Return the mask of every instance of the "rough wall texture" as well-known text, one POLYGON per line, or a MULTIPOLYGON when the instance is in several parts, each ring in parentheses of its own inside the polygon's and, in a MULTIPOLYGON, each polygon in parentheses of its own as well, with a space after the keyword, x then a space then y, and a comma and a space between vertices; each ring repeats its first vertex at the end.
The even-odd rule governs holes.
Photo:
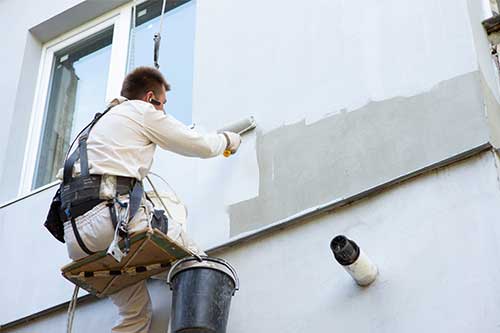
POLYGON ((441 83, 428 92, 412 97, 401 97, 379 102, 373 102, 357 110, 338 114, 309 125, 303 122, 279 128, 259 137, 257 146, 260 176, 259 196, 230 206, 231 236, 260 227, 321 203, 355 194, 361 191, 488 141, 488 134, 478 73, 470 73, 441 83))
MULTIPOLYGON (((500 302, 497 296, 500 292, 500 267, 496 264, 500 259, 500 224, 496 223, 500 208, 500 192, 494 160, 491 151, 481 155, 414 179, 381 194, 320 217, 219 254, 237 268, 241 282, 241 289, 232 300, 228 332, 235 333, 298 333, 339 331, 392 333, 396 332, 419 333, 432 327, 432 332, 497 332, 500 302), (380 268, 380 275, 373 285, 367 288, 359 288, 339 265, 335 263, 328 244, 336 234, 344 234, 356 241, 380 268)), ((74 332, 109 332, 116 313, 111 302, 105 300, 77 308, 74 332)), ((170 292, 160 281, 149 283, 155 311, 153 332, 165 332, 169 313, 170 292)), ((65 332, 65 310, 28 324, 5 331, 6 333, 35 332, 65 332)))

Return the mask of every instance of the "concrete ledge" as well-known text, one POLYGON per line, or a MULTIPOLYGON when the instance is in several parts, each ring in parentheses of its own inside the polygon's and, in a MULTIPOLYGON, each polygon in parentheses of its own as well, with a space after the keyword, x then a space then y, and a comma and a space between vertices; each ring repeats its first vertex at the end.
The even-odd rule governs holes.
POLYGON ((88 0, 68 9, 53 17, 31 28, 30 31, 40 42, 44 43, 70 30, 82 25, 84 23, 130 1, 127 0, 108 0, 104 1, 92 0, 88 0))

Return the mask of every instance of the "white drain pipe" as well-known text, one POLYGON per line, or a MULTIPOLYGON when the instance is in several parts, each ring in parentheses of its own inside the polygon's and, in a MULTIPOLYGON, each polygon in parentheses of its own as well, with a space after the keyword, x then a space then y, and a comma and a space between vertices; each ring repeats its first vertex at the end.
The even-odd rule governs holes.
POLYGON ((330 247, 338 263, 348 272, 358 285, 363 286, 367 286, 375 280, 378 274, 378 268, 366 255, 355 242, 342 235, 338 235, 330 242, 330 247))

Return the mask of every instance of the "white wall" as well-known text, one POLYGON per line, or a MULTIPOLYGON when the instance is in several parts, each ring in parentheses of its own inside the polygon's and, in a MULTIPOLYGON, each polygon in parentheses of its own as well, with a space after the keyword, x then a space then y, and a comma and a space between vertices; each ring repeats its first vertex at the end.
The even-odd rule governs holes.
MULTIPOLYGON (((234 120, 254 114, 259 124, 257 131, 245 137, 241 151, 235 157, 200 161, 172 157, 167 153, 159 154, 153 169, 165 175, 190 208, 190 232, 199 243, 206 247, 226 241, 230 236, 229 206, 259 196, 261 167, 257 150, 259 139, 279 128, 305 120, 306 124, 320 123, 328 116, 355 113, 372 101, 383 102, 398 96, 409 97, 435 92, 439 84, 479 70, 467 2, 446 0, 401 1, 315 1, 313 5, 296 0, 263 2, 219 0, 197 2, 197 18, 193 112, 193 120, 207 129, 215 129, 234 120)), ((409 302, 406 309, 434 318, 422 305, 427 301, 437 302, 436 309, 444 311, 444 305, 421 291, 402 291, 407 282, 407 269, 417 274, 412 282, 418 289, 439 291, 444 286, 449 294, 463 285, 451 278, 463 267, 451 255, 454 250, 461 256, 478 260, 483 269, 489 269, 486 260, 481 261, 480 254, 495 250, 493 234, 479 230, 497 231, 488 222, 496 212, 496 180, 492 159, 485 157, 475 162, 431 177, 371 201, 311 223, 224 254, 237 264, 248 287, 234 303, 237 309, 230 324, 234 331, 259 331, 255 325, 259 322, 272 326, 276 321, 264 312, 281 299, 289 306, 284 313, 291 332, 301 329, 299 308, 293 305, 294 297, 308 299, 314 308, 309 315, 329 315, 331 307, 345 314, 338 304, 331 304, 329 294, 301 288, 305 281, 315 281, 315 286, 329 287, 335 274, 344 288, 329 291, 342 299, 348 284, 327 255, 327 238, 335 233, 351 231, 379 260, 383 271, 395 272, 397 279, 388 299, 383 282, 356 304, 367 311, 383 297, 387 305, 379 309, 388 322, 391 311, 405 304, 399 297, 422 297, 421 301, 409 302), (436 286, 421 273, 427 263, 419 254, 426 254, 436 233, 450 248, 432 256, 432 269, 449 278, 436 286), (284 282, 277 278, 289 276, 288 289, 267 306, 261 306, 263 294, 272 291, 263 280, 256 280, 259 271, 273 278, 271 286, 284 282), (471 254, 458 247, 456 240, 468 241, 467 235, 474 231, 492 242, 484 242, 471 254), (390 245, 370 243, 383 238, 392 239, 391 245, 404 245, 393 262, 385 262, 390 245), (303 272, 304 257, 325 271, 303 272), (266 271, 267 264, 281 264, 284 257, 287 265, 266 271), (425 246, 415 243, 414 235, 425 237, 425 246), (418 263, 413 266, 403 261, 406 255, 418 263), (440 264, 451 257, 449 267, 440 264), (459 229, 449 231, 456 222, 459 229), (238 326, 250 322, 248 329, 238 326), (242 302, 248 300, 251 311, 242 302)), ((22 273, 19 279, 4 269, 0 274, 0 323, 6 323, 69 299, 71 286, 58 276, 58 268, 66 262, 64 249, 41 228, 52 192, 48 191, 0 210, 0 246, 6 265, 22 273), (34 254, 36 259, 33 266, 26 266, 34 254)), ((420 104, 428 111, 436 112, 450 127, 433 127, 436 132, 426 132, 436 118, 425 118, 420 133, 409 137, 398 131, 400 123, 393 123, 386 129, 398 134, 388 140, 381 136, 365 137, 367 123, 350 124, 347 130, 356 138, 373 139, 371 149, 379 154, 367 161, 348 155, 351 164, 340 164, 342 174, 334 175, 351 181, 349 171, 363 163, 369 166, 382 159, 397 176, 420 168, 423 162, 436 162, 482 143, 488 137, 477 81, 478 90, 472 92, 474 104, 457 119, 442 116, 441 111, 453 111, 446 102, 457 100, 453 92, 438 99, 447 106, 420 104), (392 143, 402 141, 407 143, 405 151, 392 151, 392 143), (405 160, 404 168, 390 158, 397 155, 405 160), (475 124, 463 130, 459 125, 475 124), (444 144, 451 149, 439 150, 444 144), (452 135, 437 136, 438 132, 452 135)), ((0 25, 1 31, 14 31, 12 52, 0 66, 6 74, 0 81, 8 96, 0 106, 3 120, 0 134, 17 129, 11 121, 13 103, 24 93, 13 90, 21 71, 22 45, 28 28, 77 3, 67 2, 48 6, 28 4, 30 14, 22 18, 13 14, 19 8, 13 0, 0 3, 0 19, 9 16, 8 24, 0 25)), ((495 287, 484 279, 496 279, 494 272, 489 275, 470 276, 468 282, 485 295, 495 287)), ((404 103, 393 119, 408 120, 404 103)), ((282 203, 276 200, 275 205, 297 207, 299 202, 291 200, 282 203)), ((0 163, 5 169, 11 156, 3 157, 0 149, 0 163)), ((365 186, 380 180, 375 171, 365 186)), ((311 327, 330 323, 318 317, 311 327)), ((405 311, 397 322, 403 327, 407 321, 405 311)), ((453 304, 456 311, 465 311, 467 305, 453 304)), ((348 289, 347 295, 357 296, 358 289, 348 289)), ((319 160, 318 164, 328 168, 330 161, 319 160)), ((314 174, 315 162, 304 173, 314 174)), ((476 313, 471 313, 471 322, 476 323, 476 313)), ((475 299, 471 291, 463 297, 475 299)), ((495 303, 486 297, 486 306, 495 303)), ((328 196, 330 188, 321 188, 328 196)), ((354 312, 344 317, 353 319, 354 312)))
POLYGON ((500 268, 496 263, 500 258, 500 226, 497 222, 500 211, 500 195, 497 171, 492 153, 488 153, 402 184, 373 198, 365 200, 318 219, 224 253, 225 258, 236 265, 241 279, 241 292, 235 297, 228 332, 322 332, 326 331, 379 332, 497 332, 498 326, 500 268), (380 276, 370 288, 359 288, 334 260, 329 248, 329 242, 336 234, 344 234, 356 241, 379 267, 380 276))
POLYGON ((46 230, 43 225, 55 188, 0 209, 0 250, 5 269, 0 270, 0 294, 3 298, 0 302, 0 323, 6 323, 48 308, 66 301, 71 297, 73 286, 61 276, 60 269, 63 265, 69 262, 64 245, 55 240, 46 230))
MULTIPOLYGON (((17 140, 9 140, 14 128, 19 132, 28 127, 28 124, 12 122, 17 118, 29 123, 29 118, 21 116, 30 112, 34 93, 34 85, 29 83, 36 82, 36 76, 38 67, 41 45, 28 30, 39 23, 52 17, 77 4, 82 0, 63 0, 51 1, 49 6, 46 2, 28 0, 21 3, 17 1, 0 1, 0 31, 2 31, 2 51, 0 55, 0 67, 2 74, 0 81, 1 96, 0 101, 0 112, 2 119, 0 126, 0 169, 0 177, 8 166, 17 167, 16 165, 12 165, 12 161, 16 160, 17 156, 5 156, 8 149, 7 143, 23 145, 14 150, 16 154, 23 155, 24 151, 24 141, 22 137, 17 140)), ((17 189, 4 188, 0 194, 0 201, 11 199, 17 194, 17 189), (4 193, 10 193, 10 197, 6 197, 4 193)))
MULTIPOLYGON (((219 0, 216 5, 210 1, 198 1, 195 55, 193 117, 194 122, 213 130, 235 120, 254 115, 258 124, 257 135, 264 135, 277 128, 304 120, 308 124, 336 114, 354 112, 373 101, 383 101, 399 96, 408 97, 435 91, 438 84, 478 69, 478 62, 475 50, 466 1, 430 0, 420 1, 417 6, 414 1, 318 1, 307 5, 302 1, 247 1, 219 0)), ((241 153, 229 160, 201 161, 194 166, 187 161, 175 171, 162 156, 155 165, 174 185, 190 208, 193 226, 192 231, 198 242, 210 246, 230 236, 229 205, 259 196, 261 170, 258 166, 260 157, 255 151, 255 134, 245 137, 241 153), (207 215, 217 224, 206 223, 207 215)), ((439 159, 432 154, 437 146, 429 145, 423 150, 410 148, 414 164, 404 168, 411 172, 425 162, 418 159, 439 159)), ((474 145, 482 139, 466 138, 463 146, 451 148, 447 154, 451 155, 474 145)), ((369 124, 360 124, 346 130, 362 138, 369 124)), ((371 141, 381 152, 389 143, 374 136, 371 141)), ((391 140, 403 142, 422 139, 397 134, 391 140)), ((376 158, 387 159, 388 168, 404 162, 391 160, 393 153, 376 158)), ((396 127, 404 126, 406 107, 403 103, 400 113, 402 124, 390 124, 396 127)), ((484 118, 484 112, 479 104, 467 117, 472 117, 473 112, 484 118)), ((341 165, 347 174, 356 165, 341 165)), ((463 136, 448 138, 449 142, 459 142, 463 136)), ((332 151, 342 146, 342 141, 332 144, 332 151)), ((421 133, 433 126, 429 124, 421 127, 421 133)), ((447 125, 454 126, 460 122, 447 120, 447 125)), ((436 105, 436 112, 445 112, 446 106, 441 110, 436 105)), ((465 123, 473 123, 472 119, 463 118, 465 123)), ((435 133, 427 133, 430 142, 435 133)), ((294 202, 286 202, 282 205, 294 206, 294 202)), ((472 129, 460 129, 461 134, 472 129)), ((420 108, 429 108, 423 103, 420 108)), ((366 187, 373 186, 368 181, 366 187)))
POLYGON ((268 131, 281 125, 302 120, 313 121, 343 110, 352 111, 372 101, 381 101, 397 96, 411 96, 427 91, 438 83, 478 69, 467 9, 465 1, 439 0, 425 0, 418 3, 409 0, 395 1, 316 1, 307 5, 300 0, 251 1, 218 0, 216 5, 210 1, 199 1, 196 51, 195 86, 195 119, 204 124, 215 128, 230 120, 252 114, 257 115, 261 131, 268 131))
MULTIPOLYGON (((500 258, 500 225, 496 223, 499 212, 500 192, 494 158, 490 151, 478 156, 403 183, 390 190, 337 211, 218 254, 236 266, 241 282, 241 289, 233 299, 227 332, 237 333, 262 332, 317 332, 350 330, 354 332, 422 332, 432 327, 432 332, 496 332, 500 302, 497 296, 500 291, 500 270, 496 264, 500 258), (343 234, 355 240, 379 267, 380 275, 373 285, 367 288, 360 288, 334 260, 329 247, 330 240, 337 234, 343 234)), ((115 312, 111 303, 106 301, 76 309, 75 332, 83 332, 88 322, 92 324, 93 332, 108 332, 115 312)), ((161 332, 165 330, 170 292, 160 282, 150 282, 155 306, 154 332, 161 332)), ((5 332, 65 332, 65 312, 61 311, 27 325, 5 332)))

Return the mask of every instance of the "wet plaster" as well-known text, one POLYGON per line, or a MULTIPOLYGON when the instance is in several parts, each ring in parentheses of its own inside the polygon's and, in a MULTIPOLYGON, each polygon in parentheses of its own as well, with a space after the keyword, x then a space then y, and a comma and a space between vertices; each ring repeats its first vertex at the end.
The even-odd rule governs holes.
POLYGON ((230 225, 230 235, 234 236, 267 225, 311 207, 333 200, 351 196, 362 191, 489 141, 489 134, 479 76, 479 72, 472 72, 440 83, 429 91, 415 96, 394 98, 383 101, 372 102, 357 110, 339 113, 306 126, 305 121, 279 128, 257 137, 257 156, 259 168, 259 193, 257 197, 234 204, 229 207, 230 225))

